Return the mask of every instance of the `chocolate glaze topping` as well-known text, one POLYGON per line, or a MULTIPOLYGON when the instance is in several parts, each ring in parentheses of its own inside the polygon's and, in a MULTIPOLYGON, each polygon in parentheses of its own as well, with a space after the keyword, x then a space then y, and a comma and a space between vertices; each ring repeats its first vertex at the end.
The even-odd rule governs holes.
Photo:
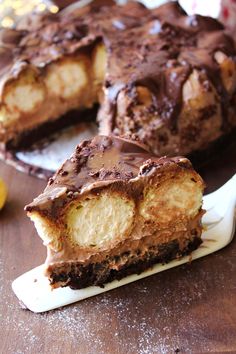
POLYGON ((47 210, 47 205, 50 205, 50 213, 54 214, 53 210, 55 206, 55 213, 58 212, 59 202, 61 206, 69 201, 89 191, 108 185, 113 182, 126 181, 142 176, 147 176, 152 173, 152 169, 162 168, 165 165, 178 165, 187 169, 192 168, 190 161, 182 157, 168 158, 163 157, 161 158, 154 156, 140 143, 113 136, 96 136, 93 140, 84 142, 77 146, 75 153, 68 159, 52 178, 50 178, 47 186, 44 192, 29 205, 26 208, 27 211, 39 210, 43 211, 47 210), (56 203, 53 208, 52 203, 56 203))
MULTIPOLYGON (((113 98, 110 109, 115 111, 115 99, 118 94, 117 89, 115 98, 113 91, 117 86, 117 82, 122 83, 122 88, 126 89, 133 98, 132 105, 137 104, 133 88, 138 85, 147 87, 155 97, 152 109, 158 113, 162 120, 167 122, 172 130, 177 130, 177 120, 182 104, 182 86, 192 71, 198 69, 205 72, 216 88, 220 96, 226 97, 218 65, 214 59, 214 54, 218 49, 229 56, 235 57, 233 40, 224 33, 222 24, 211 18, 199 16, 187 16, 175 2, 170 2, 155 10, 147 16, 148 20, 140 26, 135 26, 124 31, 120 31, 110 43, 111 51, 107 80, 109 84, 108 90, 112 92, 109 96, 113 98)), ((111 130, 115 128, 116 122, 111 119, 111 130)), ((221 101, 224 108, 228 103, 227 99, 221 101)))

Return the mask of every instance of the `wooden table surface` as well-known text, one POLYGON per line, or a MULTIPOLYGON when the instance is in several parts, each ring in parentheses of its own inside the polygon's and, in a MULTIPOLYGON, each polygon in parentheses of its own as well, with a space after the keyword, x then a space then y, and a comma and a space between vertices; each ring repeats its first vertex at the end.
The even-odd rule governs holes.
MULTIPOLYGON (((181 266, 73 305, 43 314, 35 314, 21 308, 19 303, 11 289, 11 281, 24 272, 42 263, 45 259, 46 251, 33 226, 23 210, 24 206, 45 187, 45 182, 16 171, 0 162, 0 176, 5 179, 9 189, 9 195, 7 203, 0 215, 0 334, 0 352, 4 354, 13 353, 21 354, 30 353, 70 353, 95 354, 138 353, 142 354, 161 353, 179 353, 227 352, 236 353, 236 238, 223 250, 187 265, 181 266)), ((208 185, 208 191, 213 190, 221 185, 236 172, 236 144, 222 153, 213 161, 200 170, 208 185)))

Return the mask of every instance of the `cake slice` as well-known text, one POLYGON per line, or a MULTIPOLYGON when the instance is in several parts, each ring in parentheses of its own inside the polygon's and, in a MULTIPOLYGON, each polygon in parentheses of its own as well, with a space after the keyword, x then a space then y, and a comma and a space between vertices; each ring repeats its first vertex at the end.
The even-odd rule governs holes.
POLYGON ((101 286, 106 283, 133 273, 140 273, 154 264, 159 262, 164 263, 187 254, 197 248, 201 243, 202 196, 204 185, 202 179, 193 169, 190 162, 184 157, 166 158, 158 158, 150 154, 142 144, 117 137, 97 136, 92 140, 83 142, 50 180, 44 192, 25 208, 47 248, 48 253, 45 265, 45 271, 53 288, 67 286, 76 289, 94 285, 101 286))

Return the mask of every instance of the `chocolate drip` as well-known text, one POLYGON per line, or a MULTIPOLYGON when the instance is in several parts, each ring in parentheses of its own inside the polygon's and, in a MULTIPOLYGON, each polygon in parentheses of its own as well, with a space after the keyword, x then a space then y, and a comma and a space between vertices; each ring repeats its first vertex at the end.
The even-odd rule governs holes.
POLYGON ((50 204, 52 200, 57 199, 58 194, 62 195, 66 198, 59 198, 56 202, 55 210, 58 210, 58 202, 63 204, 72 199, 77 198, 78 193, 82 193, 86 190, 90 190, 105 186, 115 181, 128 181, 133 178, 143 175, 148 175, 151 171, 153 167, 160 168, 164 165, 175 164, 188 169, 192 167, 190 163, 187 159, 181 157, 169 158, 164 157, 160 158, 154 156, 149 152, 145 146, 140 143, 116 137, 96 136, 93 140, 84 142, 77 146, 75 153, 63 165, 57 172, 54 177, 50 179, 48 185, 43 193, 32 203, 26 207, 27 212, 42 207, 45 211, 45 205, 50 204))
MULTIPOLYGON (((116 33, 116 37, 112 39, 107 80, 109 84, 109 92, 113 92, 115 86, 116 95, 108 94, 111 101, 111 111, 116 112, 117 85, 122 79, 123 87, 120 83, 120 91, 125 88, 132 95, 133 88, 140 85, 148 88, 152 93, 154 100, 154 105, 153 109, 169 127, 173 132, 177 134, 178 122, 178 117, 182 107, 182 88, 190 73, 195 69, 205 72, 208 78, 213 84, 222 100, 222 109, 224 113, 224 124, 227 125, 227 119, 228 95, 225 90, 220 73, 220 69, 214 58, 214 53, 219 50, 232 58, 235 54, 233 40, 224 33, 222 24, 211 18, 199 16, 187 16, 176 3, 169 3, 155 10, 152 19, 148 19, 145 24, 116 33)), ((112 128, 117 124, 113 121, 112 128)), ((136 104, 134 99, 132 105, 136 104)))

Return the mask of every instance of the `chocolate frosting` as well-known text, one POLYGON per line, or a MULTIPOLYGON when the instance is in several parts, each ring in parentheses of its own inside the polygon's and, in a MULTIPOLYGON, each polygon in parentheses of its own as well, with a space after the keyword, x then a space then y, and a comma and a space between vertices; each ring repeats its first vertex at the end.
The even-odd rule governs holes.
MULTIPOLYGON (((176 2, 170 2, 149 13, 148 20, 140 26, 135 26, 124 31, 120 31, 110 43, 111 53, 108 64, 107 89, 110 100, 109 129, 118 133, 122 131, 117 127, 116 114, 116 99, 121 88, 125 90, 126 95, 132 97, 132 102, 127 111, 127 115, 137 103, 137 97, 134 87, 140 85, 148 88, 154 97, 152 111, 176 134, 178 119, 182 106, 182 87, 192 71, 197 69, 207 74, 208 80, 212 82, 222 100, 221 101, 225 122, 227 122, 227 110, 229 102, 222 80, 219 66, 214 58, 214 53, 218 50, 235 59, 235 53, 233 41, 223 30, 223 25, 211 18, 197 15, 188 17, 176 2)), ((137 132, 141 128, 137 123, 132 133, 137 132)))
POLYGON ((112 11, 109 6, 104 6, 99 9, 94 6, 87 6, 83 8, 64 13, 63 11, 58 14, 46 14, 33 16, 33 21, 28 18, 28 21, 21 21, 16 30, 10 29, 1 29, 0 34, 0 45, 2 53, 8 53, 8 49, 11 48, 11 56, 9 55, 8 60, 3 60, 1 55, 1 66, 0 77, 6 68, 12 67, 22 62, 26 62, 36 67, 41 68, 63 56, 74 53, 79 49, 91 44, 96 40, 106 36, 110 38, 108 31, 113 33, 117 31, 118 21, 119 16, 122 20, 121 26, 129 27, 138 26, 139 18, 145 14, 140 10, 144 8, 136 4, 131 4, 126 8, 115 6, 112 11), (127 15, 126 10, 134 10, 134 15, 127 15), (117 21, 116 19, 115 12, 117 15, 117 21))
POLYGON ((67 203, 70 203, 72 199, 78 198, 78 196, 101 187, 106 186, 114 182, 127 181, 132 180, 141 176, 147 176, 152 173, 152 169, 161 169, 165 166, 170 165, 177 165, 188 169, 192 169, 191 163, 187 159, 182 157, 168 158, 163 157, 159 158, 151 154, 143 144, 114 136, 97 136, 90 141, 85 141, 77 146, 75 153, 62 166, 52 178, 50 178, 45 191, 26 207, 27 211, 37 210, 43 213, 50 213, 51 217, 56 217, 62 206, 67 203))

